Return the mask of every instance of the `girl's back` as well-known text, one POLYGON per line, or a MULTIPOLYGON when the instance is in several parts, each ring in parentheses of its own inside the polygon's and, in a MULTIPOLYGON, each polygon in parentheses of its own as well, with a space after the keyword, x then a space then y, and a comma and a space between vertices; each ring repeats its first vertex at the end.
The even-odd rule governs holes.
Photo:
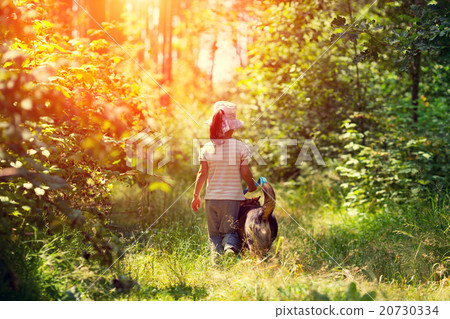
POLYGON ((244 200, 245 198, 242 192, 241 176, 240 165, 247 165, 249 160, 250 152, 245 144, 233 138, 221 140, 220 144, 215 141, 207 143, 202 149, 200 155, 200 161, 207 161, 209 170, 208 179, 208 184, 205 199, 216 199, 239 200, 244 200))

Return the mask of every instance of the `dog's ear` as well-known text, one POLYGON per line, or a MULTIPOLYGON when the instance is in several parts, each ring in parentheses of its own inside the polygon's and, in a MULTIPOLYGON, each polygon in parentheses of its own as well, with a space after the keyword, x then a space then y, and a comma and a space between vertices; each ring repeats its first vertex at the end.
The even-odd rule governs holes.
POLYGON ((259 199, 261 198, 261 196, 257 196, 259 197, 252 198, 253 203, 256 205, 261 206, 259 199))

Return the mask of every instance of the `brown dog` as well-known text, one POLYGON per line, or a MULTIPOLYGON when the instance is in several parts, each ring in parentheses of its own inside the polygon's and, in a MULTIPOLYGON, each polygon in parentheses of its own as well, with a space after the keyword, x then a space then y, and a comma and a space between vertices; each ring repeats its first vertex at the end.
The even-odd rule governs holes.
POLYGON ((264 193, 264 204, 261 206, 258 198, 247 199, 241 202, 238 218, 238 233, 241 240, 242 248, 247 247, 249 248, 251 252, 260 255, 267 253, 270 249, 273 242, 276 238, 278 231, 278 226, 277 221, 273 213, 275 206, 275 194, 271 185, 267 182, 263 184, 262 189, 264 193))

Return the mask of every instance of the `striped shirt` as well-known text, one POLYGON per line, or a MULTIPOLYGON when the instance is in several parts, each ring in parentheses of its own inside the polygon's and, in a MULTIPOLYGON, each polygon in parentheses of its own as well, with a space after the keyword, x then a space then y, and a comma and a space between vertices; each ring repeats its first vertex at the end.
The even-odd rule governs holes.
POLYGON ((208 165, 208 175, 206 193, 205 199, 224 200, 245 200, 242 189, 240 167, 242 165, 247 165, 250 158, 250 149, 242 142, 231 138, 222 140, 223 144, 209 142, 203 146, 200 152, 200 161, 206 161, 208 165))

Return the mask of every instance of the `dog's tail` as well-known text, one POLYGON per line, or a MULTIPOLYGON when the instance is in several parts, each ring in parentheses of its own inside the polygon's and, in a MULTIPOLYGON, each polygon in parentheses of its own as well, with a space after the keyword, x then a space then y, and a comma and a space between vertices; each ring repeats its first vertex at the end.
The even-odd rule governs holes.
POLYGON ((275 207, 275 201, 276 199, 274 190, 270 184, 266 182, 262 185, 262 189, 264 193, 264 200, 263 209, 264 211, 262 216, 262 220, 264 221, 268 221, 268 219, 272 213, 275 207))

